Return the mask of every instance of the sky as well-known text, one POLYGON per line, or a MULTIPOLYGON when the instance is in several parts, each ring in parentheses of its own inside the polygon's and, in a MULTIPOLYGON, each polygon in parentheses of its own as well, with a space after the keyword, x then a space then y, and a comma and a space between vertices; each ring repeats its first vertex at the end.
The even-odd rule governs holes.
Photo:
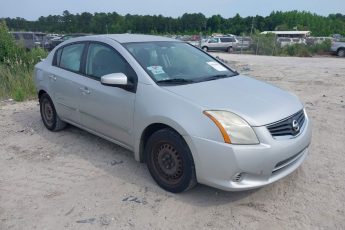
POLYGON ((217 14, 227 18, 232 17, 238 13, 242 16, 253 16, 257 15, 266 16, 273 11, 281 10, 279 11, 301 10, 308 11, 326 16, 331 13, 340 13, 345 14, 345 0, 0 0, 0 18, 5 17, 20 17, 29 20, 37 20, 40 16, 57 15, 61 15, 65 9, 72 13, 91 12, 89 13, 100 12, 116 12, 122 15, 128 14, 153 15, 159 15, 176 17, 181 16, 185 13, 203 13, 208 17, 217 14))

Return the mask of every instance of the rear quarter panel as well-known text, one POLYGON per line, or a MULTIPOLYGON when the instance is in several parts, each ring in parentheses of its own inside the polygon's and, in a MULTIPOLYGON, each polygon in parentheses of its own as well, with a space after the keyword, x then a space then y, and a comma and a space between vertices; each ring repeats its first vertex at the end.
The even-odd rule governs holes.
POLYGON ((46 65, 45 60, 44 60, 35 65, 34 77, 36 88, 37 93, 39 93, 39 91, 43 90, 47 92, 49 95, 49 83, 47 77, 46 78, 47 72, 45 67, 46 65))

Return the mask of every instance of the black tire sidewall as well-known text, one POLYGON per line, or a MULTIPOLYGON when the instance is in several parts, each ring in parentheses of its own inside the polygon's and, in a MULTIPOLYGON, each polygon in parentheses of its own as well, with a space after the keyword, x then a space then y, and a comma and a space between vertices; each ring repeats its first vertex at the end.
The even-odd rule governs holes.
POLYGON ((170 192, 175 193, 179 193, 184 191, 188 189, 192 181, 195 174, 194 163, 191 153, 188 146, 181 136, 175 132, 171 130, 167 129, 163 129, 156 132, 150 137, 146 145, 145 150, 145 158, 147 166, 151 175, 158 185, 164 189, 170 192), (172 186, 168 184, 157 175, 157 171, 153 168, 155 167, 152 158, 152 154, 153 150, 157 144, 162 142, 167 142, 174 146, 175 149, 179 152, 182 159, 184 168, 182 177, 180 182, 172 186))
POLYGON ((57 115, 54 104, 53 103, 51 99, 47 94, 43 94, 40 98, 39 103, 40 101, 40 112, 42 120, 45 126, 48 130, 55 130, 57 123, 57 115), (43 114, 44 113, 43 108, 43 102, 44 102, 46 101, 51 104, 51 106, 53 110, 53 124, 51 126, 48 124, 47 124, 43 114))
POLYGON ((337 53, 338 56, 341 57, 345 57, 345 49, 340 49, 337 53), (340 53, 343 52, 342 54, 340 53))

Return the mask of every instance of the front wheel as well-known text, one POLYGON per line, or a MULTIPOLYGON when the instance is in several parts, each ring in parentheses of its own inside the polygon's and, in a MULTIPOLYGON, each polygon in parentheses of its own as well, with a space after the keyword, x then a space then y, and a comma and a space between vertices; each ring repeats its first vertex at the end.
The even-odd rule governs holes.
POLYGON ((233 47, 228 47, 227 50, 228 53, 232 53, 233 51, 233 47))
POLYGON ((59 118, 59 117, 55 109, 55 107, 51 99, 48 95, 48 94, 45 93, 40 96, 39 100, 40 104, 40 111, 43 122, 46 128, 51 131, 57 131, 61 130, 65 128, 67 124, 59 118))
POLYGON ((341 57, 345 57, 345 49, 339 49, 337 53, 338 56, 341 57))
POLYGON ((197 182, 196 179, 194 164, 193 158, 188 146, 181 136, 175 132, 169 129, 163 129, 152 134, 147 143, 145 149, 145 153, 147 166, 151 175, 158 185, 169 192, 178 193, 189 190, 195 186, 197 182))
POLYGON ((202 50, 206 52, 208 52, 208 47, 202 47, 202 50))

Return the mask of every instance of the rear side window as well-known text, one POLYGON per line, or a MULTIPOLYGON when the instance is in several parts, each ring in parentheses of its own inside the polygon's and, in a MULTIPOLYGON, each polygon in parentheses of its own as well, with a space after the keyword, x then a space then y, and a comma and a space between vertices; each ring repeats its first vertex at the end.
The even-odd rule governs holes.
POLYGON ((230 39, 226 38, 221 38, 221 40, 220 38, 221 42, 226 43, 226 42, 230 42, 230 39))
POLYGON ((67 70, 73 71, 74 72, 78 72, 80 71, 81 63, 82 56, 85 45, 80 43, 78 44, 74 44, 63 47, 62 51, 58 50, 56 54, 56 65, 67 70))
POLYGON ((62 49, 60 49, 56 51, 55 57, 53 65, 58 66, 60 66, 61 55, 62 53, 62 49))

